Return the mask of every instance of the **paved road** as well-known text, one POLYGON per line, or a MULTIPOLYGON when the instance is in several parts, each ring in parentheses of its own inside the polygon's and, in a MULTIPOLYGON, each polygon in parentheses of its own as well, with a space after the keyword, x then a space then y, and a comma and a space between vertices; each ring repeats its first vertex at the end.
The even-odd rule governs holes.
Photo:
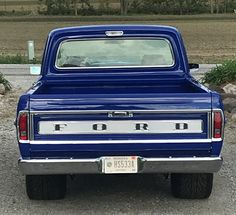
MULTIPOLYGON (((229 121, 226 128, 226 137, 224 150, 223 154, 225 158, 224 164, 222 169, 215 177, 213 193, 208 200, 181 200, 173 198, 170 192, 170 181, 165 179, 160 175, 107 176, 86 175, 82 176, 77 176, 74 180, 68 179, 68 192, 65 200, 55 201, 30 201, 26 196, 24 183, 24 178, 18 170, 17 165, 18 151, 13 123, 15 113, 11 112, 7 118, 1 118, 0 127, 0 215, 11 214, 54 214, 59 215, 80 214, 99 214, 103 215, 108 214, 184 214, 215 214, 219 215, 226 214, 232 215, 236 214, 236 167, 235 163, 236 159, 236 145, 235 141, 236 137, 236 125, 229 121)), ((9 76, 8 78, 16 88, 20 86, 22 88, 19 92, 27 89, 35 79, 35 77, 19 77, 9 76)), ((4 104, 0 108, 12 111, 10 106, 14 106, 16 102, 11 97, 8 101, 10 105, 4 104)))
MULTIPOLYGON (((26 76, 30 75, 30 65, 26 64, 14 65, 16 64, 0 64, 0 72, 4 74, 5 75, 10 76, 14 75, 13 76, 17 75, 20 76, 26 76)), ((194 71, 193 74, 201 75, 208 71, 216 66, 216 64, 201 64, 199 69, 198 71, 194 71)), ((39 66, 41 65, 37 65, 35 66, 39 66)))

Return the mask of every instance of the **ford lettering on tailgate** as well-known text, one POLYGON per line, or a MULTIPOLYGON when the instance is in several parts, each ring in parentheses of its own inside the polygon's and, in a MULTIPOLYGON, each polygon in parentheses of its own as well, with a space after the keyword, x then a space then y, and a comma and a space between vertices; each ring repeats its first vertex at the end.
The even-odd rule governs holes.
POLYGON ((56 121, 43 121, 39 122, 39 134, 45 135, 54 134, 83 134, 108 133, 112 134, 119 133, 117 134, 142 133, 202 133, 202 120, 169 120, 171 121, 165 120, 155 120, 145 121, 123 120, 118 120, 114 121, 110 120, 108 121, 103 121, 99 122, 93 121, 62 121, 64 122, 56 121))

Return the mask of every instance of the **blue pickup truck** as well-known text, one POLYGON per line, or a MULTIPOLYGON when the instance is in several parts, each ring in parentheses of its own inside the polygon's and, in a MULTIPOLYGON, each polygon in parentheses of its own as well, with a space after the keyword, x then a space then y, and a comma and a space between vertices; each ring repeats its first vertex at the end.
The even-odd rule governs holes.
POLYGON ((19 100, 16 119, 17 135, 20 151, 19 168, 26 177, 26 188, 29 199, 59 199, 65 197, 67 175, 86 174, 132 174, 161 173, 170 175, 172 193, 176 197, 181 198, 200 199, 210 197, 213 183, 213 173, 218 172, 222 164, 221 150, 223 142, 224 122, 223 106, 219 94, 208 89, 195 80, 190 74, 190 68, 197 68, 197 64, 189 64, 181 35, 177 29, 165 26, 137 25, 105 25, 65 28, 53 30, 48 37, 42 62, 41 75, 39 79, 19 100))

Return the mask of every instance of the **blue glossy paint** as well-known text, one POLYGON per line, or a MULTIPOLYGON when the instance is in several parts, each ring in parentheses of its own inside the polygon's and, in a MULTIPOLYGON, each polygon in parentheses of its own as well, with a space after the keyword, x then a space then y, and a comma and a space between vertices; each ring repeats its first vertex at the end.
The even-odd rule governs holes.
POLYGON ((211 144, 190 144, 192 143, 184 144, 145 144, 141 143, 139 144, 93 144, 89 145, 84 144, 76 145, 78 144, 62 145, 32 145, 31 148, 32 151, 31 154, 32 157, 41 158, 46 156, 50 158, 70 157, 77 158, 92 158, 104 156, 127 155, 136 155, 144 157, 167 157, 171 156, 176 157, 209 156, 212 156, 211 151, 211 144))
MULTIPOLYGON (((65 28, 55 30, 50 33, 48 37, 43 58, 41 76, 36 84, 23 95, 21 97, 18 104, 17 113, 22 110, 35 111, 96 110, 156 110, 219 109, 223 109, 223 105, 219 94, 212 92, 194 80, 189 73, 188 61, 182 38, 178 30, 172 27, 160 26, 136 25, 109 25, 105 26, 92 26, 65 28), (146 38, 161 37, 167 39, 172 45, 175 58, 175 65, 170 68, 157 68, 153 67, 147 68, 97 68, 70 70, 59 70, 54 66, 58 47, 62 41, 70 39, 110 39, 105 36, 105 31, 111 31, 116 30, 124 32, 123 38, 135 38, 139 37, 146 38)), ((43 144, 41 145, 19 144, 22 158, 64 158, 69 157, 82 158, 87 158, 112 155, 138 155, 148 157, 166 157, 171 156, 176 157, 199 156, 219 156, 223 142, 214 142, 212 143, 194 143, 172 144, 163 143, 157 144, 94 144, 90 145, 86 144, 76 145, 69 144, 57 145, 43 144)), ((37 123, 41 120, 103 120, 107 119, 107 115, 99 114, 93 116, 84 114, 79 116, 74 114, 70 115, 36 115, 34 118, 34 130, 35 140, 79 140, 138 139, 142 140, 149 139, 203 139, 207 137, 207 117, 204 111, 202 113, 174 114, 158 114, 154 116, 149 114, 134 115, 134 119, 202 119, 204 123, 204 130, 202 134, 186 134, 132 135, 44 135, 39 135, 37 123)))

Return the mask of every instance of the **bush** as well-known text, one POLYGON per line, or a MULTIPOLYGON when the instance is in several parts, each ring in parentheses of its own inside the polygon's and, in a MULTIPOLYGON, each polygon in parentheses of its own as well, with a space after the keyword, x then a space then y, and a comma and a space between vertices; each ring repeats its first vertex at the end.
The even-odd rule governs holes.
POLYGON ((231 83, 236 81, 236 59, 234 60, 229 60, 225 61, 222 65, 218 66, 210 71, 211 72, 206 73, 202 81, 204 85, 206 83, 218 86, 221 85, 228 84, 226 83, 231 83))
POLYGON ((1 72, 0 74, 0 85, 1 83, 4 87, 6 92, 11 90, 12 88, 12 87, 9 81, 6 79, 5 78, 1 72))
POLYGON ((29 61, 27 57, 19 54, 18 54, 14 56, 6 55, 0 55, 0 64, 35 64, 40 63, 40 61, 36 59, 35 59, 31 61, 29 61))
POLYGON ((24 16, 32 14, 32 11, 28 10, 24 11, 18 11, 14 10, 10 11, 2 11, 1 9, 0 14, 0 16, 24 16))
POLYGON ((198 0, 186 1, 166 0, 151 0, 147 1, 135 0, 137 1, 132 1, 129 7, 129 12, 132 13, 153 14, 167 14, 165 15, 172 14, 191 14, 206 13, 209 11, 209 7, 206 0, 198 0))
POLYGON ((27 63, 27 58, 25 56, 19 55, 17 54, 16 56, 2 55, 0 57, 0 64, 22 64, 27 63))

